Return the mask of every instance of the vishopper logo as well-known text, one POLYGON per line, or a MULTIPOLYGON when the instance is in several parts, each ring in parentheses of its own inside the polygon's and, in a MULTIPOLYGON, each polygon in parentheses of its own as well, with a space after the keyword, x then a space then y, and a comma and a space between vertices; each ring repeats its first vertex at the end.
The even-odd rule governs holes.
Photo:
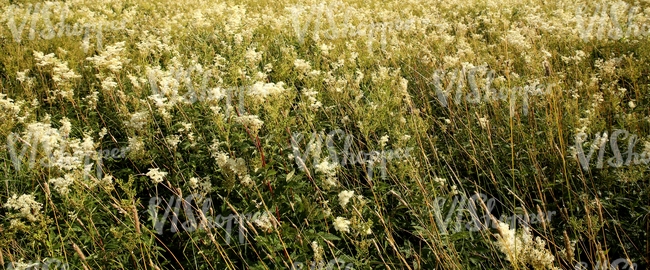
MULTIPOLYGON (((614 157, 608 159, 607 164, 616 168, 623 166, 629 166, 633 161, 635 166, 642 163, 647 165, 650 160, 650 152, 645 151, 640 154, 634 152, 634 148, 637 142, 637 135, 631 134, 627 131, 622 129, 617 129, 611 134, 611 138, 609 140, 614 157), (627 151, 622 153, 619 149, 618 144, 619 135, 622 140, 627 138, 628 142, 627 151), (624 161, 624 157, 628 158, 624 161)), ((589 163, 595 150, 599 150, 598 155, 598 160, 595 166, 600 169, 603 168, 603 160, 607 142, 608 140, 608 134, 606 130, 602 134, 596 133, 594 140, 591 144, 589 151, 586 157, 583 148, 583 143, 587 137, 587 133, 580 133, 575 136, 576 145, 570 149, 570 150, 574 159, 578 160, 584 171, 589 171, 589 163)))
MULTIPOLYGON (((353 270, 354 265, 351 263, 345 264, 345 260, 338 258, 330 260, 325 266, 324 261, 313 261, 309 269, 312 270, 326 269, 329 270, 338 269, 353 270), (328 268, 323 268, 326 266, 328 268)), ((307 270, 304 263, 296 261, 289 270, 307 270)))
MULTIPOLYGON (((57 37, 63 37, 64 33, 67 37, 74 36, 78 36, 84 33, 82 41, 85 44, 89 43, 91 32, 95 32, 96 42, 96 47, 100 52, 102 49, 103 30, 117 31, 125 29, 125 21, 121 20, 119 28, 114 20, 107 24, 97 23, 85 23, 80 27, 80 23, 75 23, 72 28, 65 22, 69 9, 68 3, 56 2, 47 2, 43 4, 39 3, 35 5, 29 3, 26 8, 12 4, 6 10, 8 26, 16 43, 21 43, 24 30, 27 22, 31 20, 29 35, 29 39, 32 40, 37 36, 47 40, 57 37), (55 10, 59 15, 60 22, 53 26, 49 15, 53 15, 55 10), (24 16, 19 26, 16 25, 16 15, 22 11, 24 11, 24 16), (46 28, 40 31, 36 30, 36 25, 41 17, 46 28)), ((85 54, 89 47, 88 45, 82 45, 85 54)))
POLYGON ((363 36, 367 39, 366 43, 369 54, 372 54, 372 44, 375 39, 373 35, 381 33, 381 42, 380 40, 381 49, 384 50, 387 44, 387 37, 394 33, 393 31, 409 30, 414 21, 413 19, 405 21, 400 20, 387 22, 377 23, 373 22, 369 24, 361 22, 355 27, 351 22, 350 15, 353 12, 349 7, 344 14, 344 20, 340 28, 336 25, 335 16, 331 9, 322 4, 317 6, 313 5, 308 7, 302 6, 296 6, 288 8, 293 15, 293 26, 299 42, 302 45, 312 18, 315 18, 312 36, 315 41, 320 40, 320 32, 321 20, 323 17, 323 13, 326 13, 327 18, 330 28, 325 31, 324 37, 331 40, 341 38, 363 36), (301 25, 299 17, 303 12, 305 21, 301 25), (305 12, 308 8, 312 14, 305 12))
POLYGON ((311 152, 313 159, 312 165, 315 169, 320 160, 323 139, 326 138, 327 147, 330 155, 331 162, 345 167, 348 163, 352 165, 356 163, 363 164, 367 164, 367 176, 369 181, 372 180, 374 164, 380 160, 380 164, 382 173, 382 179, 386 180, 386 162, 393 159, 406 158, 410 157, 409 152, 413 150, 412 148, 376 151, 371 151, 367 153, 360 151, 355 154, 351 148, 353 140, 353 136, 344 132, 340 129, 336 129, 325 136, 322 131, 321 134, 313 133, 309 141, 303 154, 300 153, 300 144, 304 136, 302 133, 296 132, 291 137, 291 145, 296 163, 301 171, 307 170, 306 163, 311 152), (339 159, 333 139, 336 134, 340 140, 345 134, 344 148, 342 154, 342 160, 339 159))
MULTIPOLYGON (((627 269, 632 270, 637 270, 638 268, 636 263, 633 263, 630 265, 631 262, 624 258, 618 258, 610 264, 608 261, 597 261, 595 266, 590 269, 599 270, 623 270, 627 269)), ((574 270, 589 270, 588 263, 583 261, 575 264, 574 270)))
POLYGON ((637 37, 640 35, 647 37, 650 33, 650 27, 647 22, 640 26, 634 23, 634 21, 637 16, 637 12, 642 11, 642 8, 638 6, 631 7, 628 12, 627 21, 624 31, 619 22, 617 15, 617 10, 621 9, 622 6, 625 11, 628 8, 629 4, 622 1, 616 3, 612 3, 608 14, 607 11, 608 3, 597 4, 590 20, 586 26, 586 21, 583 17, 586 8, 584 4, 576 8, 576 15, 575 17, 577 24, 576 26, 581 38, 586 42, 593 38, 594 25, 598 20, 598 29, 596 35, 598 40, 602 40, 605 32, 608 28, 607 35, 608 38, 616 40, 623 38, 629 38, 632 36, 637 37))
MULTIPOLYGON (((433 213, 436 224, 441 235, 448 235, 448 228, 453 214, 457 213, 453 233, 457 233, 465 229, 474 232, 491 228, 496 229, 499 224, 494 224, 491 220, 490 215, 496 204, 496 199, 491 197, 488 201, 488 196, 484 194, 476 194, 468 199, 466 194, 454 196, 453 201, 443 222, 443 208, 445 208, 445 203, 447 199, 443 197, 439 197, 434 200, 434 206, 433 213), (487 211, 483 216, 479 217, 477 209, 481 205, 479 199, 486 203, 487 211), (468 211, 472 220, 468 222, 463 227, 463 219, 468 211)), ((514 228, 518 222, 526 227, 543 221, 550 222, 551 217, 556 213, 554 210, 540 216, 533 213, 526 218, 523 214, 514 214, 510 216, 501 215, 499 221, 509 224, 510 228, 514 228)))
POLYGON ((225 95, 227 104, 225 112, 226 118, 229 118, 230 114, 233 109, 232 102, 234 95, 238 96, 239 100, 238 112, 241 114, 244 110, 245 95, 251 91, 252 86, 236 86, 224 88, 219 87, 210 89, 208 87, 212 75, 210 70, 204 70, 201 68, 190 67, 186 69, 182 67, 176 68, 171 68, 167 71, 174 80, 161 80, 166 72, 159 69, 150 69, 147 74, 153 95, 158 95, 159 99, 169 95, 171 99, 181 99, 183 103, 192 104, 198 101, 202 102, 211 101, 220 101, 223 97, 222 90, 225 90, 225 95), (192 80, 192 75, 198 73, 202 78, 202 82, 201 86, 197 91, 192 80), (184 84, 187 91, 183 96, 178 97, 178 91, 181 83, 184 84))
MULTIPOLYGON (((10 133, 7 139, 7 146, 11 160, 16 171, 20 173, 22 166, 22 162, 28 148, 31 147, 31 151, 29 161, 29 169, 35 168, 38 150, 38 143, 42 142, 43 157, 40 158, 39 163, 42 167, 66 167, 71 163, 73 164, 79 161, 83 157, 84 161, 83 166, 84 169, 90 169, 92 165, 89 159, 93 156, 97 163, 96 173, 97 179, 102 179, 103 175, 103 158, 109 158, 116 159, 125 158, 128 147, 116 148, 108 150, 99 150, 96 152, 84 154, 80 157, 76 151, 77 157, 66 152, 67 136, 60 136, 64 139, 59 143, 59 147, 58 151, 53 151, 49 144, 48 140, 42 141, 40 134, 33 134, 29 133, 26 140, 32 139, 32 144, 21 138, 14 133, 10 133), (17 140, 24 143, 19 155, 16 150, 16 144, 17 140)), ((85 174, 83 178, 87 179, 88 174, 85 174)))
POLYGON ((212 204, 211 197, 203 200, 203 196, 199 194, 190 194, 184 200, 182 197, 172 196, 167 202, 167 206, 163 215, 159 218, 158 208, 163 201, 160 197, 152 197, 149 202, 149 206, 148 210, 152 220, 153 226, 157 234, 163 234, 163 228, 170 213, 173 213, 170 232, 175 233, 179 231, 177 224, 180 218, 179 214, 181 203, 185 213, 186 221, 181 223, 181 228, 188 232, 193 232, 199 229, 207 230, 215 228, 225 229, 226 233, 225 243, 229 245, 232 233, 233 222, 239 226, 239 243, 244 245, 245 235, 248 230, 244 227, 249 221, 257 224, 274 226, 277 222, 272 213, 268 212, 261 213, 259 211, 253 214, 247 213, 239 216, 231 214, 227 216, 220 215, 213 217, 209 215, 212 204), (203 201, 201 209, 197 209, 197 214, 193 213, 192 202, 195 198, 203 201), (175 200, 175 205, 172 210, 172 206, 175 200))
POLYGON ((433 84, 438 99, 442 106, 447 108, 448 104, 448 99, 452 93, 454 84, 456 84, 456 91, 454 99, 455 104, 460 104, 462 100, 464 81, 467 81, 471 93, 465 97, 465 101, 476 104, 484 101, 489 102, 499 100, 510 100, 510 116, 514 118, 515 106, 516 108, 517 95, 521 97, 524 115, 528 115, 529 103, 529 96, 550 94, 555 83, 543 84, 537 82, 522 87, 516 86, 510 89, 503 87, 500 88, 500 92, 490 86, 495 79, 496 73, 494 70, 487 71, 486 66, 471 67, 469 69, 464 65, 461 70, 456 69, 452 72, 446 72, 440 69, 435 71, 431 81, 429 85, 433 84), (486 75, 485 84, 482 89, 482 94, 477 82, 480 78, 476 79, 477 75, 481 76, 486 75), (447 86, 444 89, 441 82, 446 82, 447 86))
POLYGON ((20 270, 25 269, 31 269, 35 270, 40 269, 62 269, 60 270, 66 269, 70 269, 70 265, 66 263, 62 264, 61 260, 50 258, 45 260, 41 263, 40 261, 30 261, 26 263, 22 262, 11 262, 6 265, 5 269, 9 270, 12 269, 20 270))

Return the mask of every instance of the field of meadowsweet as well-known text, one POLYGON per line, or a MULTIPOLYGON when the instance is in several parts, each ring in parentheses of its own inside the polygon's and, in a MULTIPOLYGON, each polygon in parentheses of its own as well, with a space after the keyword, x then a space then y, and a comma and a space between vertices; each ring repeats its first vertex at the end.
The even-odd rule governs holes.
POLYGON ((564 269, 646 269, 650 263, 650 45, 650 1, 529 0, 291 1, 118 0, 49 2, 0 0, 0 269, 564 269))

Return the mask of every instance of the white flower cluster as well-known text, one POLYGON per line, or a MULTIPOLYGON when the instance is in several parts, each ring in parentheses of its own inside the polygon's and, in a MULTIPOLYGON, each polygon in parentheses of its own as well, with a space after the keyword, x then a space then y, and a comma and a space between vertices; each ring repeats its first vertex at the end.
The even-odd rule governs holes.
POLYGON ((112 72, 116 73, 120 71, 124 63, 130 62, 130 59, 123 59, 121 55, 124 50, 125 43, 123 40, 122 42, 118 42, 113 46, 106 46, 106 50, 104 50, 101 55, 85 58, 94 64, 98 68, 106 68, 112 72))
POLYGON ((330 157, 325 157, 320 164, 315 164, 316 172, 320 172, 324 174, 326 177, 325 181, 324 179, 325 188, 328 189, 337 185, 336 169, 340 166, 336 163, 331 163, 328 161, 330 157))
POLYGON ((21 111, 21 107, 24 103, 24 101, 22 101, 14 102, 14 100, 10 98, 5 98, 8 96, 0 92, 0 117, 2 117, 2 119, 6 119, 6 117, 10 116, 11 118, 15 117, 22 122, 28 115, 27 111, 25 114, 25 117, 18 117, 19 112, 21 111))
POLYGON ((283 87, 284 83, 279 81, 277 84, 273 83, 268 83, 258 82, 253 85, 248 93, 248 95, 252 97, 255 102, 259 104, 265 101, 269 96, 274 95, 278 95, 286 91, 283 87))
POLYGON ((65 175, 62 179, 61 177, 57 178, 50 179, 48 182, 53 184, 56 191, 57 190, 61 195, 65 195, 69 193, 69 186, 73 184, 75 179, 73 175, 71 174, 65 174, 65 175))
POLYGON ((241 124, 249 128, 253 134, 256 134, 264 123, 263 121, 259 119, 259 116, 255 115, 241 115, 243 116, 236 117, 235 120, 236 122, 241 124))
POLYGON ((251 64, 255 64, 261 61, 263 53, 264 52, 257 52, 255 48, 248 48, 244 56, 244 57, 250 65, 251 64))
POLYGON ((162 171, 164 172, 159 171, 159 168, 152 168, 154 169, 149 169, 149 171, 146 175, 151 178, 154 182, 156 184, 160 183, 164 180, 162 179, 169 173, 162 171))
POLYGON ((349 225, 350 227, 351 222, 345 218, 338 216, 334 221, 334 228, 338 231, 346 232, 350 232, 349 225))
POLYGON ((148 123, 149 113, 148 111, 142 111, 140 112, 132 113, 130 121, 125 121, 124 124, 127 127, 132 128, 136 130, 140 130, 148 123))
POLYGON ((533 242, 533 237, 528 227, 524 227, 523 233, 516 235, 515 229, 509 229, 509 225, 500 221, 499 222, 499 230, 500 234, 497 235, 497 240, 496 244, 500 251, 506 255, 506 259, 515 265, 530 264, 535 270, 544 269, 552 269, 554 257, 549 250, 545 249, 545 241, 540 238, 538 235, 533 242))
POLYGON ((277 219, 269 212, 264 212, 258 219, 254 220, 255 225, 256 225, 261 228, 267 232, 271 232, 275 225, 280 224, 279 223, 277 219))
POLYGON ((311 110, 316 110, 321 107, 322 107, 322 103, 316 99, 316 94, 317 96, 319 92, 312 89, 314 88, 309 88, 311 89, 307 89, 303 90, 303 93, 310 103, 309 108, 313 109, 311 110))
POLYGON ((435 177, 433 180, 435 180, 433 181, 441 185, 442 186, 444 186, 446 182, 446 179, 444 178, 435 177))
POLYGON ((209 193, 212 187, 211 183, 210 178, 209 176, 203 178, 203 181, 199 181, 201 180, 201 178, 191 177, 189 180, 189 185, 194 189, 198 189, 203 193, 201 194, 205 194, 209 193))
POLYGON ((350 199, 354 196, 354 191, 346 190, 348 191, 343 191, 339 193, 338 197, 339 199, 339 203, 340 203, 342 207, 345 207, 348 203, 350 199))
MULTIPOLYGON (((40 123, 38 122, 29 124, 23 136, 25 139, 20 140, 24 142, 31 142, 32 150, 34 154, 39 144, 43 147, 45 157, 41 160, 40 164, 44 166, 54 166, 67 171, 82 168, 82 157, 94 154, 94 143, 92 138, 86 135, 83 142, 76 138, 70 139, 67 138, 71 130, 71 124, 67 118, 63 118, 61 121, 62 126, 58 130, 51 127, 50 123, 40 123), (71 149, 72 155, 66 151, 66 147, 71 149), (43 161, 48 160, 47 164, 43 161)), ((19 165, 20 160, 14 160, 15 165, 19 165)), ((30 163, 30 168, 33 167, 33 159, 30 163)), ((10 151, 15 151, 15 149, 10 149, 10 151)), ((27 150, 23 147, 23 151, 27 150)))
POLYGON ((55 83, 58 86, 52 91, 55 96, 60 94, 63 98, 72 98, 74 93, 74 92, 70 85, 72 80, 81 78, 81 75, 77 74, 72 70, 68 68, 67 63, 60 60, 52 53, 46 55, 42 52, 34 51, 33 53, 35 60, 39 63, 35 64, 40 67, 50 66, 49 65, 53 66, 52 71, 52 78, 55 83))
POLYGON ((312 68, 309 62, 302 59, 296 59, 294 62, 294 67, 295 65, 296 69, 302 73, 307 73, 312 70, 310 69, 312 68))
POLYGON ((322 257, 324 253, 324 249, 315 241, 312 241, 311 244, 312 249, 314 252, 314 261, 320 261, 323 259, 322 257))
POLYGON ((145 146, 143 141, 141 137, 137 136, 133 137, 129 137, 128 140, 128 147, 133 155, 139 155, 143 154, 145 150, 145 146))
POLYGON ((31 221, 36 221, 38 216, 40 215, 40 211, 42 207, 42 204, 35 201, 33 195, 24 194, 19 197, 15 194, 10 198, 9 198, 5 204, 5 208, 11 208, 20 212, 20 216, 24 217, 31 221))
POLYGON ((213 144, 210 148, 212 151, 212 157, 214 157, 216 161, 218 166, 223 170, 229 170, 233 172, 238 175, 242 184, 246 186, 250 186, 255 183, 251 179, 250 175, 248 175, 248 171, 245 160, 242 158, 238 158, 236 159, 230 158, 228 154, 217 149, 221 143, 215 140, 213 144))

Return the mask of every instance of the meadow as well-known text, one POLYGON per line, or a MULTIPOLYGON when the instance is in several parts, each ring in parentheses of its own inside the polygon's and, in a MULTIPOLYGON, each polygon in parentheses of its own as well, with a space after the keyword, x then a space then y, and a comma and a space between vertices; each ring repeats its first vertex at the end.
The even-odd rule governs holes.
POLYGON ((274 1, 140 0, 64 1, 0 0, 0 268, 7 269, 512 269, 647 269, 650 264, 650 61, 650 1, 472 0, 274 1))

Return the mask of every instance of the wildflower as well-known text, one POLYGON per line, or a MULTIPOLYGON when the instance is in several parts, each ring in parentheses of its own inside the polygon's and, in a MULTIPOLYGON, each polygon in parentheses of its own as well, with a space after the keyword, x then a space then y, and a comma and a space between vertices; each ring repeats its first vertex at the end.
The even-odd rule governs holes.
POLYGON ((251 186, 253 185, 253 181, 251 179, 250 175, 246 174, 248 175, 245 175, 241 180, 241 184, 245 186, 251 186))
POLYGON ((55 178, 48 180, 50 181, 48 182, 53 184, 55 189, 62 195, 64 195, 68 194, 69 190, 69 188, 68 187, 74 183, 74 178, 71 174, 67 174, 62 178, 55 178))
POLYGON ((257 219, 254 222, 257 226, 263 229, 268 232, 271 232, 273 225, 278 223, 277 219, 269 212, 266 212, 263 214, 257 219))
POLYGON ((338 216, 334 221, 334 227, 337 231, 348 232, 350 231, 349 226, 351 223, 350 221, 343 217, 338 216))
POLYGON ((248 48, 246 52, 244 56, 244 57, 250 65, 251 64, 255 64, 260 61, 261 61, 263 52, 256 52, 256 49, 254 48, 248 48))
POLYGON ((311 246, 314 252, 314 261, 322 261, 323 249, 321 246, 319 246, 318 242, 314 241, 312 241, 311 244, 311 246))
POLYGON ((294 67, 295 65, 296 69, 303 73, 307 73, 311 70, 311 66, 310 63, 302 59, 296 59, 294 62, 294 67))
POLYGON ((510 229, 507 223, 499 221, 498 228, 499 233, 497 236, 496 246, 506 255, 506 259, 514 265, 527 264, 533 266, 533 269, 543 269, 552 268, 554 257, 545 247, 545 241, 540 238, 538 235, 533 242, 533 237, 528 227, 524 227, 523 233, 516 235, 515 229, 510 229))
POLYGON ((124 122, 124 125, 131 128, 140 130, 141 129, 148 123, 148 117, 149 113, 146 111, 140 111, 142 112, 137 112, 132 114, 130 120, 124 122))
POLYGON ((349 201, 353 196, 354 195, 354 191, 343 191, 338 194, 339 199, 339 203, 340 203, 342 207, 345 207, 349 201))
POLYGON ((164 177, 169 173, 165 172, 160 172, 158 167, 153 169, 149 169, 149 171, 146 175, 150 177, 156 184, 162 182, 164 177))
POLYGON ((386 144, 389 140, 389 135, 385 135, 380 138, 379 142, 382 148, 384 148, 386 144))
POLYGON ((172 149, 176 149, 176 148, 178 144, 181 140, 179 135, 170 135, 165 138, 166 141, 172 149))
POLYGON ((189 179, 189 183, 192 188, 197 188, 198 186, 198 178, 194 177, 192 177, 189 179))
POLYGON ((323 204, 323 209, 324 207, 323 212, 324 216, 327 217, 331 215, 331 210, 328 205, 329 201, 324 201, 323 204))
POLYGON ((25 81, 26 77, 26 73, 29 72, 29 69, 27 69, 22 72, 17 72, 17 80, 21 82, 22 84, 25 81))
POLYGON ((310 103, 309 107, 314 110, 318 109, 318 108, 322 107, 322 103, 316 99, 316 95, 318 94, 318 91, 313 90, 313 88, 309 88, 311 89, 307 89, 303 90, 303 94, 306 96, 310 103))
POLYGON ((19 197, 15 194, 10 198, 9 198, 5 204, 5 208, 11 208, 15 210, 20 210, 20 216, 24 217, 33 222, 37 220, 36 217, 40 215, 39 211, 42 207, 42 204, 35 201, 33 195, 24 194, 19 197))
POLYGON ((278 82, 277 84, 273 83, 268 83, 258 82, 253 85, 248 93, 248 95, 253 97, 253 100, 257 102, 257 103, 261 103, 266 100, 269 96, 273 95, 277 95, 285 92, 285 89, 283 88, 284 84, 283 82, 278 82))
POLYGON ((252 133, 256 133, 261 127, 264 123, 257 115, 241 115, 243 116, 236 117, 235 121, 247 127, 252 130, 251 131, 252 133))

